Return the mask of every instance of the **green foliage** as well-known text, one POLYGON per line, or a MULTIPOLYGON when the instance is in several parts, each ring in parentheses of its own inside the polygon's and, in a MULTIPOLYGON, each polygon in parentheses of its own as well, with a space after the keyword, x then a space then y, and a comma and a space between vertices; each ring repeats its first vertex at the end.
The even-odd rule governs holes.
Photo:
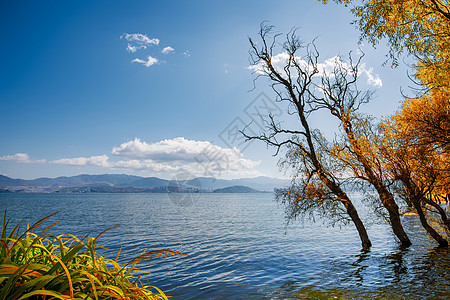
POLYGON ((140 260, 170 255, 185 254, 169 250, 146 251, 126 265, 118 263, 120 250, 115 260, 104 258, 95 251, 97 247, 104 248, 97 244, 97 240, 105 231, 100 234, 95 238, 89 238, 87 242, 72 235, 63 235, 52 237, 47 233, 55 223, 47 227, 38 234, 33 231, 53 214, 40 220, 21 234, 18 233, 19 223, 8 234, 7 229, 8 224, 4 216, 1 234, 0 245, 0 299, 97 299, 167 299, 164 293, 157 288, 149 285, 144 285, 140 278, 146 273, 136 269, 136 265, 140 260))

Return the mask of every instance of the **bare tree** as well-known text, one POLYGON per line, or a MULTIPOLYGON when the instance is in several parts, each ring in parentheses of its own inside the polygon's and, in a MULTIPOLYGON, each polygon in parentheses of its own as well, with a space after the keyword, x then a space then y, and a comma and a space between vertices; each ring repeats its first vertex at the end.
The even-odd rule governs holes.
POLYGON ((353 176, 357 179, 366 181, 376 190, 379 200, 388 213, 389 221, 394 233, 403 245, 408 247, 411 243, 401 223, 399 208, 389 187, 390 183, 386 179, 384 167, 380 159, 378 144, 373 124, 369 117, 358 113, 361 105, 370 101, 373 93, 369 91, 359 91, 357 81, 359 76, 358 69, 362 56, 355 62, 349 54, 349 64, 337 59, 333 71, 329 74, 324 74, 318 87, 319 91, 312 96, 310 101, 316 109, 325 109, 340 122, 340 127, 343 133, 341 143, 335 149, 333 155, 337 156, 353 172, 353 176))
POLYGON ((275 155, 279 154, 280 150, 286 151, 286 158, 280 164, 293 168, 296 173, 293 177, 291 188, 279 192, 278 198, 286 205, 289 217, 294 218, 301 215, 318 212, 335 220, 343 219, 352 221, 357 229, 364 250, 370 249, 371 241, 354 205, 342 187, 343 182, 333 165, 333 161, 328 143, 318 129, 311 129, 308 119, 319 108, 316 104, 314 94, 319 86, 314 83, 319 74, 318 61, 319 54, 313 43, 305 47, 296 35, 294 30, 287 34, 286 41, 282 46, 282 66, 276 65, 274 61, 274 51, 277 46, 277 34, 273 34, 273 27, 262 24, 259 33, 259 43, 249 38, 251 46, 250 53, 251 63, 258 75, 256 79, 261 76, 269 78, 273 90, 277 96, 277 100, 288 105, 288 113, 296 116, 298 121, 298 128, 292 129, 283 128, 280 122, 270 115, 266 121, 266 130, 257 135, 248 135, 245 130, 241 131, 248 140, 260 140, 276 149, 275 155), (299 57, 301 51, 305 52, 302 58, 299 57))

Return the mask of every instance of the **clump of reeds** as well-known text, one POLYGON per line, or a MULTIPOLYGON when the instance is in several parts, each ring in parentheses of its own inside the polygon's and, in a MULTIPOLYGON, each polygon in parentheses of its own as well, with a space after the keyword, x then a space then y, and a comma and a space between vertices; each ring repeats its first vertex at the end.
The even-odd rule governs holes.
POLYGON ((35 229, 53 214, 42 219, 30 227, 24 232, 19 234, 19 223, 8 234, 6 228, 8 224, 4 216, 1 234, 0 245, 0 299, 97 299, 167 299, 166 295, 159 289, 149 284, 143 284, 141 277, 146 273, 136 269, 136 264, 143 259, 172 255, 185 254, 169 250, 146 251, 127 264, 118 263, 120 250, 115 260, 106 258, 96 253, 97 240, 103 232, 95 238, 88 238, 87 243, 73 235, 63 235, 52 237, 48 234, 49 228, 57 223, 52 224, 36 235, 35 229))

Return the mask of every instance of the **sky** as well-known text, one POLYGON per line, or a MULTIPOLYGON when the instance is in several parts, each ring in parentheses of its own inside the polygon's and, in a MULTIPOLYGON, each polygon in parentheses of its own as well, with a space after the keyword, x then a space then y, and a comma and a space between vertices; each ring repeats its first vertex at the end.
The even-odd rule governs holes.
MULTIPOLYGON (((269 107, 278 113, 280 119, 295 127, 282 106, 274 102, 275 96, 269 88, 267 79, 259 79, 254 83, 257 70, 249 61, 249 37, 256 39, 261 21, 274 26, 277 32, 286 33, 294 27, 305 42, 315 40, 324 67, 338 55, 346 58, 349 51, 364 52, 362 82, 375 91, 375 98, 362 110, 379 118, 392 114, 399 106, 402 99, 400 90, 410 86, 405 65, 395 69, 383 65, 387 49, 383 42, 375 48, 358 42, 360 33, 351 23, 353 18, 348 8, 333 4, 323 5, 313 0, 251 1, 42 1, 1 1, 0 6, 0 33, 2 38, 0 69, 0 174, 14 178, 30 179, 34 178, 113 173, 170 179, 177 174, 195 177, 237 178, 261 176, 280 177, 286 176, 278 167, 274 149, 268 148, 261 142, 244 143, 242 136, 235 132, 250 123, 256 133, 260 128, 254 117, 255 109, 269 107)), ((310 122, 325 131, 335 129, 336 124, 320 114, 310 122)), ((282 61, 284 55, 280 49, 275 58, 282 61)))

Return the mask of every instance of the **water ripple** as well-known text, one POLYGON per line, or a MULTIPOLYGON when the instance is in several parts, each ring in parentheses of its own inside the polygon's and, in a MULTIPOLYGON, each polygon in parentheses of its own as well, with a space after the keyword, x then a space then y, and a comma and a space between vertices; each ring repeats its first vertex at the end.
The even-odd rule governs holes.
MULTIPOLYGON (((327 227, 322 224, 297 223, 286 228, 283 208, 275 203, 271 194, 202 194, 193 207, 180 207, 173 204, 166 194, 102 194, 80 195, 29 194, 1 194, 0 199, 0 208, 7 209, 12 224, 20 220, 31 223, 55 211, 61 211, 52 221, 63 221, 54 228, 55 234, 68 233, 96 236, 99 232, 118 224, 123 226, 107 233, 100 238, 100 243, 112 249, 103 253, 112 258, 122 246, 121 261, 128 262, 145 250, 169 249, 187 253, 189 256, 178 256, 141 262, 138 268, 151 272, 150 280, 152 284, 161 288, 174 299, 306 299, 310 298, 383 299, 422 299, 426 298, 449 299, 450 261, 447 249, 437 249, 435 244, 425 235, 416 218, 408 216, 403 221, 414 245, 407 249, 399 248, 386 224, 373 224, 367 229, 374 245, 369 253, 360 253, 360 241, 352 225, 340 228, 327 227)), ((369 216, 370 212, 362 212, 363 216, 369 216)))

